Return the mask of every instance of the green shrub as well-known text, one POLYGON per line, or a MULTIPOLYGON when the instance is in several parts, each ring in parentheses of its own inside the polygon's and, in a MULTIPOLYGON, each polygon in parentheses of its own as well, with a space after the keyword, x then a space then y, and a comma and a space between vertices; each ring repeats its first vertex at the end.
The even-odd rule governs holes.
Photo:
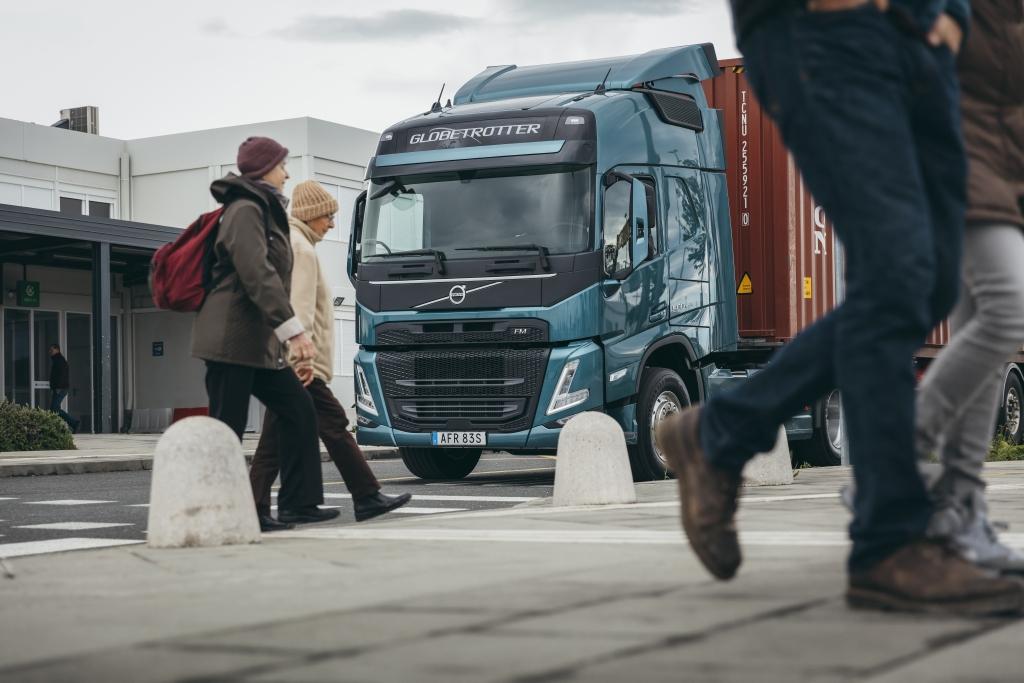
POLYGON ((993 443, 988 457, 988 461, 1017 461, 1024 460, 1024 445, 1014 445, 1003 437, 998 437, 993 443))
POLYGON ((21 406, 4 400, 0 405, 0 452, 14 451, 65 450, 76 449, 70 429, 57 414, 48 411, 21 406))

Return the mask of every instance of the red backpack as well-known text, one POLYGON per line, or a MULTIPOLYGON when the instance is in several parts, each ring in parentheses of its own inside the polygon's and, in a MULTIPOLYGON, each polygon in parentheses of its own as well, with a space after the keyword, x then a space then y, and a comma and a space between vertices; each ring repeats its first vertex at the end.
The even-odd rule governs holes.
POLYGON ((224 207, 215 210, 201 215, 172 243, 166 244, 155 253, 151 262, 150 286, 155 305, 161 309, 183 312, 198 311, 212 285, 212 249, 224 207))

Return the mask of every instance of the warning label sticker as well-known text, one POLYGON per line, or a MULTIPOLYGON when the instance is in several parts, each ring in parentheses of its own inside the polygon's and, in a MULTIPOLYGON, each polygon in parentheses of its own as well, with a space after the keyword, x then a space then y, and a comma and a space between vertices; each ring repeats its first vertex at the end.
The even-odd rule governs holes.
POLYGON ((804 299, 809 300, 813 298, 813 283, 811 277, 804 277, 803 288, 803 293, 804 299))
POLYGON ((753 293, 753 285, 749 273, 744 272, 737 289, 737 294, 742 295, 749 295, 753 293))

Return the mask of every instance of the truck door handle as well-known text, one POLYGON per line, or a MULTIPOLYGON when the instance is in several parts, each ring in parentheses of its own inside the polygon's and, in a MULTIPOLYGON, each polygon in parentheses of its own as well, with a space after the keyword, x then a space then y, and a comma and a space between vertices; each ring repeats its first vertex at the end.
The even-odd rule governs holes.
POLYGON ((668 306, 665 302, 656 306, 651 312, 649 316, 649 321, 654 322, 658 321, 664 317, 668 310, 668 306))

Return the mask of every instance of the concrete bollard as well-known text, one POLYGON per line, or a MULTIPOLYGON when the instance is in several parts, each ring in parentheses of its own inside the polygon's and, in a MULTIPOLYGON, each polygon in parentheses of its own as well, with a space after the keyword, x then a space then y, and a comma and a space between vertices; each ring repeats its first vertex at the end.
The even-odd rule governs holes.
POLYGON ((553 502, 555 506, 601 505, 609 504, 628 504, 637 502, 624 434, 617 422, 609 416, 594 412, 585 412, 571 419, 563 429, 558 444, 553 502))
POLYGON ((785 485, 793 483, 793 472, 790 452, 784 427, 780 427, 776 443, 772 450, 767 453, 759 454, 747 463, 743 471, 744 486, 770 486, 785 485))
POLYGON ((148 524, 148 545, 154 548, 174 548, 259 543, 260 529, 241 445, 233 431, 222 422, 208 417, 190 417, 173 424, 158 441, 154 455, 148 524))

